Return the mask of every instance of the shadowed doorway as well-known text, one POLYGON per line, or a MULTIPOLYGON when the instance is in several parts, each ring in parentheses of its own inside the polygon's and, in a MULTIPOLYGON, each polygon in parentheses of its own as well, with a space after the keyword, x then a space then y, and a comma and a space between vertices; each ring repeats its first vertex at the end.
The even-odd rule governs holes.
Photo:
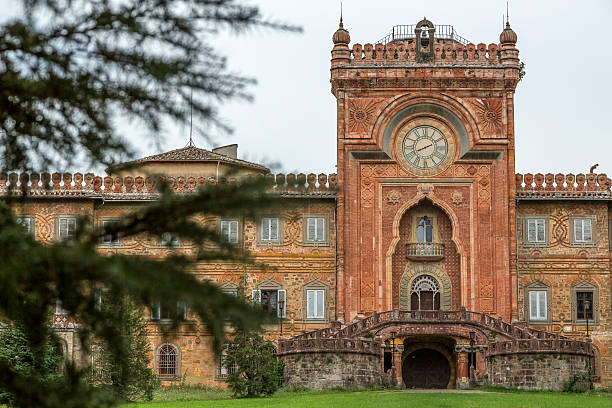
POLYGON ((413 351, 404 360, 402 368, 402 376, 406 388, 447 388, 450 379, 451 369, 447 359, 441 352, 431 349, 424 348, 413 351))

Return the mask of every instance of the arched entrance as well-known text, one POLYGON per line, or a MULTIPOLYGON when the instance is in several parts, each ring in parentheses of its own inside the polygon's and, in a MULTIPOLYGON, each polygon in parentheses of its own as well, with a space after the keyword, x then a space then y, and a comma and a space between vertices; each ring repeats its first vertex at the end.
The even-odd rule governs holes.
POLYGON ((402 366, 402 377, 406 388, 447 388, 451 375, 451 368, 448 359, 439 351, 428 348, 421 348, 413 351, 405 357, 402 366))

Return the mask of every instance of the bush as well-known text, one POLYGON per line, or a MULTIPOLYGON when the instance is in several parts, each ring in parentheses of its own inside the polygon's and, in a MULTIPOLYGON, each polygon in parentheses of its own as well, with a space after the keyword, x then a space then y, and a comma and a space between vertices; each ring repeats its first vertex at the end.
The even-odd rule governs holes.
MULTIPOLYGON (((34 352, 30 348, 28 341, 23 330, 18 326, 10 324, 3 324, 0 328, 0 360, 8 361, 10 366, 17 372, 27 376, 32 375, 36 372, 42 374, 40 378, 43 383, 50 383, 59 380, 61 376, 63 356, 61 344, 56 340, 58 339, 49 337, 43 347, 42 367, 36 367, 36 361, 34 352)), ((0 389, 0 404, 10 403, 13 399, 13 395, 0 389)))
POLYGON ((583 393, 594 388, 592 379, 591 375, 587 374, 576 374, 568 380, 564 387, 564 391, 566 392, 583 393))
POLYGON ((274 344, 257 333, 238 332, 231 342, 227 345, 226 352, 222 362, 227 367, 233 367, 228 377, 229 386, 236 397, 245 397, 270 396, 282 386, 284 363, 277 360, 274 354, 275 350, 274 344))

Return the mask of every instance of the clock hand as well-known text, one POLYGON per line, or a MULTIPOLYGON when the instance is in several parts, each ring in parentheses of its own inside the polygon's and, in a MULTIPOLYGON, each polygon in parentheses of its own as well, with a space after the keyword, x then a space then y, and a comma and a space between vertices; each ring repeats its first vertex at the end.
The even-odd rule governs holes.
POLYGON ((433 144, 429 144, 431 145, 428 145, 416 150, 418 152, 423 150, 429 147, 433 146, 433 144))

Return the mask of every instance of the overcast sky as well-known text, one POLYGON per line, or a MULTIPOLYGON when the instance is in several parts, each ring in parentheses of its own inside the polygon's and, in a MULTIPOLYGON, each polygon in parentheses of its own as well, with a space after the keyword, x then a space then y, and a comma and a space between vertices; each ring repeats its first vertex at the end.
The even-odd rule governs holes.
MULTIPOLYGON (((593 163, 600 163, 599 172, 612 173, 612 132, 608 121, 611 113, 612 83, 612 54, 609 45, 612 40, 612 0, 510 0, 510 22, 518 37, 519 58, 526 64, 526 76, 518 85, 515 102, 516 140, 516 171, 521 172, 586 172, 593 163)), ((228 103, 220 108, 221 115, 234 130, 232 135, 216 135, 212 141, 199 137, 194 141, 198 147, 211 148, 215 144, 239 143, 239 157, 255 161, 280 162, 282 171, 335 172, 336 156, 335 99, 330 92, 329 75, 331 37, 338 25, 339 0, 264 0, 259 2, 264 16, 302 26, 304 31, 300 34, 260 30, 241 36, 221 35, 217 44, 219 51, 227 56, 230 70, 258 79, 258 85, 252 88, 254 103, 239 102, 228 103)), ((447 0, 425 1, 389 0, 344 0, 344 22, 353 42, 372 43, 386 35, 393 25, 415 24, 425 16, 435 24, 451 24, 459 34, 474 43, 497 43, 502 27, 502 15, 505 11, 505 0, 447 0)), ((186 146, 190 129, 180 125, 167 127, 162 148, 168 150, 186 146)), ((143 155, 158 153, 158 147, 126 124, 121 128, 143 155)))

